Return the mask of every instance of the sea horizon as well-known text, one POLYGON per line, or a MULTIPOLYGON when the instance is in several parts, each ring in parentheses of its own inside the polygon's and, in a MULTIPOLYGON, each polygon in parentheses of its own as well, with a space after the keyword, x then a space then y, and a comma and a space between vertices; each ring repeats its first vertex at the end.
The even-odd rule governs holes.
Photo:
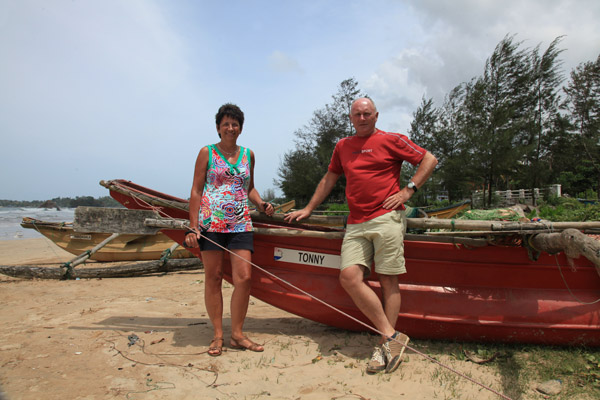
POLYGON ((39 238, 44 236, 33 229, 28 229, 24 228, 20 225, 24 217, 28 217, 47 222, 72 222, 74 217, 75 208, 45 209, 47 208, 14 207, 1 207, 0 208, 0 240, 15 240, 39 238))

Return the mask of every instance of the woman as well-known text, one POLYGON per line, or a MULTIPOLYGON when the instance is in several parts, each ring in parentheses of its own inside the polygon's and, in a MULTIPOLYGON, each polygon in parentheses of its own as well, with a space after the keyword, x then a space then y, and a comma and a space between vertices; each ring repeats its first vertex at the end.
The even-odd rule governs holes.
POLYGON ((238 106, 231 104, 222 105, 216 115, 216 126, 220 141, 216 144, 203 147, 197 157, 189 207, 191 231, 186 234, 185 242, 188 247, 200 247, 205 273, 205 303, 214 331, 214 335, 207 353, 212 356, 220 356, 224 345, 222 320, 223 300, 221 289, 223 273, 224 248, 233 253, 230 256, 234 289, 231 299, 231 333, 230 346, 234 348, 262 352, 264 347, 255 343, 243 334, 243 326, 249 302, 251 279, 251 254, 253 250, 253 229, 248 206, 248 200, 255 204, 258 210, 271 216, 274 212, 273 206, 262 201, 253 181, 254 155, 252 151, 237 144, 237 140, 242 131, 244 119, 244 114, 238 106))

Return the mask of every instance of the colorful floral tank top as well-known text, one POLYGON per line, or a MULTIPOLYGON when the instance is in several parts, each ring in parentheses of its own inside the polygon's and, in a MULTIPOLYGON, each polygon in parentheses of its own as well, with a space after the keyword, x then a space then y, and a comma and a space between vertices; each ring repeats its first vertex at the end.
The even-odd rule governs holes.
POLYGON ((251 166, 250 150, 240 146, 240 154, 235 164, 231 164, 219 151, 215 145, 208 145, 209 155, 206 178, 199 217, 200 228, 204 231, 226 233, 247 232, 253 230, 248 204, 248 190, 250 182, 251 166))

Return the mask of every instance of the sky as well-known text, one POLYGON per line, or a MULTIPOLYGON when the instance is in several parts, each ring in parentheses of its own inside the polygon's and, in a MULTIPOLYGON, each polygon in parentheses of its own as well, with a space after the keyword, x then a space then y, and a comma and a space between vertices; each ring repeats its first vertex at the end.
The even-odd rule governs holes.
POLYGON ((45 200, 57 197, 108 196, 108 191, 98 184, 100 180, 126 179, 158 191, 183 198, 189 198, 195 161, 200 148, 218 141, 214 118, 219 106, 230 101, 242 107, 246 120, 238 144, 251 148, 256 156, 255 185, 261 194, 270 189, 281 195, 274 182, 284 154, 294 148, 295 133, 309 123, 313 113, 330 103, 341 82, 351 77, 376 103, 379 113, 378 128, 406 134, 413 116, 423 98, 432 98, 438 107, 452 88, 482 74, 486 60, 499 42, 509 34, 522 44, 521 49, 547 48, 552 41, 563 34, 561 58, 565 77, 579 64, 596 60, 600 52, 600 1, 596 0, 404 0, 207 1, 193 0, 0 0, 0 200, 45 200))

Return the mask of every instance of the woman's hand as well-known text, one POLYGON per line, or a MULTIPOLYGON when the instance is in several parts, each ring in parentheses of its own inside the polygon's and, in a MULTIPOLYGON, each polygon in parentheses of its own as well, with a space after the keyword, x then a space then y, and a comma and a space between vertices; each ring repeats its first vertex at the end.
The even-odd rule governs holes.
POLYGON ((187 231, 185 236, 184 243, 185 247, 194 248, 200 247, 199 246, 198 240, 200 239, 200 235, 197 229, 192 229, 188 231, 187 231))
POLYGON ((266 215, 271 216, 274 214, 274 208, 272 204, 267 202, 263 202, 262 205, 263 211, 266 215))

